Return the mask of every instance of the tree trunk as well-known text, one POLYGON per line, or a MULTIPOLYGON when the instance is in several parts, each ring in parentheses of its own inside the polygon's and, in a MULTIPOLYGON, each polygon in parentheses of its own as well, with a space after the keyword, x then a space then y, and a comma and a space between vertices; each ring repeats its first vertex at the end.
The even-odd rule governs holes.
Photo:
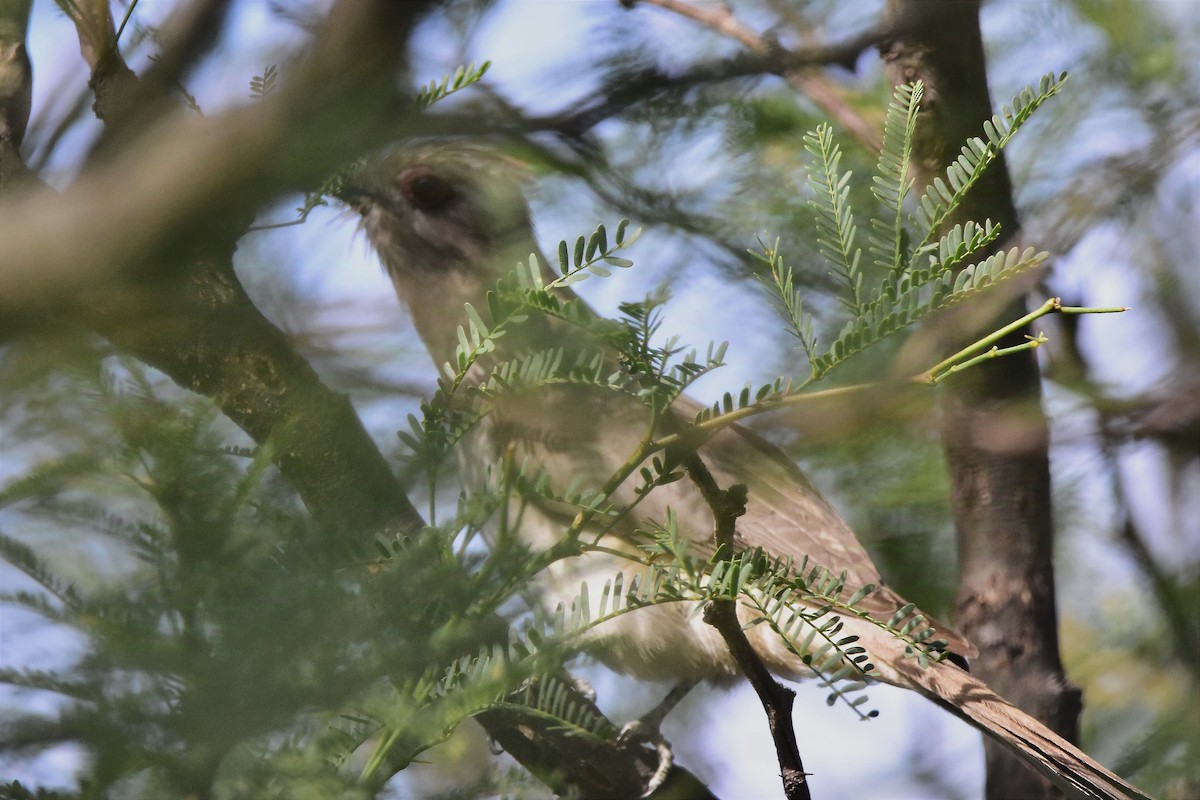
MULTIPOLYGON (((943 436, 953 492, 953 505, 959 545, 959 590, 957 600, 957 623, 981 651, 971 668, 998 692, 1072 742, 1078 739, 1079 691, 1066 681, 1059 658, 1052 553, 1053 546, 1047 425, 1041 406, 1039 373, 1035 357, 1029 351, 989 362, 950 381, 942 398, 943 436)), ((982 135, 983 121, 992 115, 978 16, 979 3, 974 0, 887 0, 887 37, 879 47, 894 83, 924 82, 925 92, 913 153, 917 187, 923 187, 942 174, 968 137, 982 135)), ((1010 239, 1019 228, 1007 170, 1000 159, 968 195, 954 224, 968 219, 997 221, 1010 239)), ((1042 798, 1059 796, 1051 785, 998 747, 986 744, 987 798, 1042 798)), ((971 308, 972 320, 949 314, 938 332, 944 346, 955 347, 1003 317, 1010 319, 1025 313, 1023 297, 990 309, 971 308)))

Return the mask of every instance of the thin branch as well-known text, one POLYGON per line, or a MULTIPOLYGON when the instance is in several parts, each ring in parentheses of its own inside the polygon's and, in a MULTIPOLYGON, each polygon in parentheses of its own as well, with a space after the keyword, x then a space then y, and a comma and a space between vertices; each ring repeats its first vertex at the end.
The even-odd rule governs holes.
MULTIPOLYGON (((735 597, 714 599, 704 610, 704 619, 720 633, 733 657, 758 695, 768 720, 768 726, 775 744, 785 794, 788 800, 811 800, 811 793, 798 748, 792 716, 795 692, 777 682, 751 645, 737 617, 737 601, 735 597)), ((732 560, 736 519, 746 513, 747 487, 740 484, 722 490, 700 457, 692 450, 680 457, 692 481, 699 489, 714 516, 717 560, 732 560)))
POLYGON ((883 35, 879 33, 869 33, 843 44, 814 50, 811 60, 798 56, 793 61, 778 44, 754 32, 737 19, 724 3, 700 6, 679 0, 640 0, 693 20, 741 44, 754 53, 767 56, 774 52, 783 52, 781 76, 795 90, 805 95, 850 133, 870 152, 877 153, 882 149, 882 141, 876 126, 864 118, 847 102, 840 89, 826 77, 806 71, 811 66, 830 63, 846 65, 857 46, 858 53, 877 42, 883 35), (819 53, 825 60, 817 59, 819 53))
MULTIPOLYGON (((412 114, 405 114, 406 98, 395 89, 390 70, 375 61, 394 47, 397 19, 421 9, 413 4, 341 3, 346 17, 374 7, 391 19, 370 33, 371 43, 353 43, 345 29, 355 21, 332 19, 308 56, 294 68, 285 87, 269 102, 202 119, 174 113, 146 126, 136 125, 110 156, 90 168, 64 194, 43 190, 19 198, 0 213, 0 284, 0 304, 9 310, 62 301, 89 288, 109 286, 116 275, 141 269, 155 271, 175 262, 180 248, 195 244, 196 220, 247 220, 266 202, 285 191, 317 183, 342 162, 394 138, 400 126, 411 128, 412 114)), ((96 113, 104 120, 121 126, 136 106, 137 82, 117 53, 98 66, 92 82, 97 95, 96 113), (127 79, 107 80, 102 75, 127 75, 127 79)))
POLYGON ((996 343, 1039 318, 1052 313, 1070 314, 1119 313, 1129 309, 1122 307, 1107 307, 1099 308, 1063 306, 1060 298, 1051 298, 1032 312, 968 345, 929 369, 900 380, 854 384, 810 392, 802 391, 815 380, 809 379, 787 394, 771 396, 704 420, 680 432, 672 433, 650 442, 642 455, 646 457, 657 451, 687 443, 692 445, 729 425, 770 410, 864 393, 886 391, 898 385, 936 385, 950 375, 985 361, 1032 349, 1047 341, 1043 336, 1036 337, 1016 346, 999 348, 996 343))
POLYGON ((1002 352, 996 347, 996 343, 1015 333, 1022 331, 1030 323, 1048 314, 1059 313, 1071 315, 1105 313, 1119 313, 1130 310, 1126 307, 1112 307, 1096 308, 1063 306, 1061 298, 1055 297, 1047 300, 1035 310, 968 345, 932 367, 916 379, 933 384, 939 383, 950 374, 989 358, 1034 348, 1046 340, 1042 336, 1029 338, 1029 343, 1006 348, 1002 352))
MULTIPOLYGON (((1130 432, 1122 430, 1124 426, 1109 413, 1101 411, 1101 449, 1107 464, 1112 483, 1111 492, 1117 508, 1117 517, 1122 520, 1117 529, 1119 538, 1147 579, 1166 623, 1172 632, 1174 649, 1182 663, 1196 675, 1200 675, 1200 632, 1191 603, 1179 582, 1151 551, 1144 534, 1127 502, 1131 490, 1120 472, 1119 453, 1121 445, 1130 438, 1130 432)), ((1165 448, 1171 448, 1170 438, 1177 433, 1169 427, 1166 432, 1156 432, 1148 436, 1134 429, 1133 436, 1140 438, 1145 437, 1165 448)))
POLYGON ((155 97, 176 86, 192 67, 214 47, 232 6, 231 0, 194 0, 177 11, 161 29, 160 36, 159 55, 141 77, 148 86, 148 93, 155 97))
MULTIPOLYGON (((414 532, 424 523, 404 495, 346 397, 330 391, 277 327, 265 319, 248 297, 232 270, 232 252, 253 207, 230 207, 222 213, 204 213, 186 179, 163 189, 174 195, 175 225, 203 230, 204 243, 179 245, 169 228, 155 232, 171 241, 163 259, 176 266, 173 272, 147 277, 141 285, 100 288, 82 297, 79 311, 89 324, 109 340, 171 376, 178 384, 208 396, 261 446, 275 446, 278 463, 317 520, 337 539, 367 543, 382 530, 414 532)), ((314 72, 319 68, 358 71, 341 49, 357 37, 358 46, 344 51, 370 54, 369 45, 382 24, 401 29, 415 23, 420 7, 405 9, 396 15, 385 5, 342 4, 336 6, 292 92, 322 91, 314 72)), ((127 125, 144 90, 114 47, 92 60, 97 115, 109 126, 127 125)), ((96 41, 115 37, 111 17, 96 5, 71 4, 84 52, 96 41)), ((162 167, 153 153, 162 126, 150 130, 151 144, 131 143, 132 157, 144 169, 162 167)), ((213 144, 238 127, 236 117, 207 121, 213 144)), ((123 237, 81 226, 92 235, 91 249, 123 237)), ((262 168, 263 154, 251 152, 242 166, 251 174, 262 168)), ((146 218, 146 195, 134 193, 146 218)), ((236 184, 242 180, 232 169, 226 178, 236 184)), ((387 73, 391 68, 381 61, 374 66, 387 73)), ((129 175, 136 170, 127 164, 122 169, 129 175)), ((247 119, 246 124, 261 125, 263 121, 247 119)), ((28 202, 12 211, 26 211, 28 202)), ((218 181, 215 190, 228 190, 218 181)))
POLYGON ((745 247, 720 231, 725 227, 724 219, 682 207, 678 198, 670 194, 646 189, 610 165, 598 147, 593 147, 581 138, 582 145, 572 149, 579 160, 570 160, 532 138, 519 138, 520 145, 531 151, 560 174, 573 175, 585 181, 598 198, 611 207, 622 209, 622 213, 646 223, 661 223, 687 235, 704 237, 736 264, 745 257, 745 247))

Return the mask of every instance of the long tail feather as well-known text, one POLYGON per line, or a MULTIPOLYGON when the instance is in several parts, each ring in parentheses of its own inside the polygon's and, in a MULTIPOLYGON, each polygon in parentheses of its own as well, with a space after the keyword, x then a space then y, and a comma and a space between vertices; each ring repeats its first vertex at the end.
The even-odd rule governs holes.
POLYGON ((924 669, 913 660, 905 660, 904 664, 893 664, 911 683, 912 687, 942 707, 1009 747, 1070 797, 1085 800, 1151 800, 1147 795, 1108 770, 1037 720, 1004 700, 979 679, 949 662, 935 663, 924 669))

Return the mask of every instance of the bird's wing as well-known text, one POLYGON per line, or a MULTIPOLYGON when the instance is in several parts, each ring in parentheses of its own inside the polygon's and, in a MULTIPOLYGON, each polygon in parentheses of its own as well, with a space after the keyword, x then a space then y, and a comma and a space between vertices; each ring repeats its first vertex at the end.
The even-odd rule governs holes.
MULTIPOLYGON (((858 605, 875 619, 886 620, 907 602, 885 586, 869 555, 845 522, 785 453, 749 429, 734 424, 716 433, 700 447, 698 454, 723 490, 740 483, 748 487, 747 513, 737 520, 735 548, 759 547, 773 555, 817 564, 836 574, 846 573, 846 596, 871 583, 880 587, 858 605)), ((536 466, 555 478, 555 489, 561 490, 572 480, 582 487, 599 488, 626 463, 648 432, 650 417, 646 406, 629 395, 586 385, 555 385, 499 398, 489 424, 487 453, 492 460, 503 455, 536 466)), ((636 489, 640 479, 636 472, 609 496, 614 508, 634 507, 611 532, 627 541, 645 541, 646 520, 664 523, 669 508, 675 515, 680 533, 691 542, 697 555, 709 557, 715 549, 713 514, 695 484, 686 478, 656 488, 639 502, 636 489)), ((974 655, 974 647, 952 629, 934 621, 939 637, 948 640, 952 652, 965 656, 974 655)), ((565 529, 575 511, 534 497, 531 501, 565 529)), ((685 396, 674 406, 679 419, 690 420, 701 406, 685 396)))

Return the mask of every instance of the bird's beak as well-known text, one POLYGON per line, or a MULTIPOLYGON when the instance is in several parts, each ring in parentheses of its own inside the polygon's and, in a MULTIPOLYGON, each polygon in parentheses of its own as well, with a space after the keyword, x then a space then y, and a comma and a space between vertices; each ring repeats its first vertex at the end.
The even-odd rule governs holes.
POLYGON ((364 160, 359 160, 342 169, 334 181, 334 185, 330 194, 346 204, 360 214, 364 214, 384 201, 384 195, 376 177, 377 171, 371 169, 371 164, 364 160))
POLYGON ((379 198, 372 193, 354 188, 340 189, 334 193, 335 197, 347 205, 360 215, 364 215, 378 204, 379 198))

